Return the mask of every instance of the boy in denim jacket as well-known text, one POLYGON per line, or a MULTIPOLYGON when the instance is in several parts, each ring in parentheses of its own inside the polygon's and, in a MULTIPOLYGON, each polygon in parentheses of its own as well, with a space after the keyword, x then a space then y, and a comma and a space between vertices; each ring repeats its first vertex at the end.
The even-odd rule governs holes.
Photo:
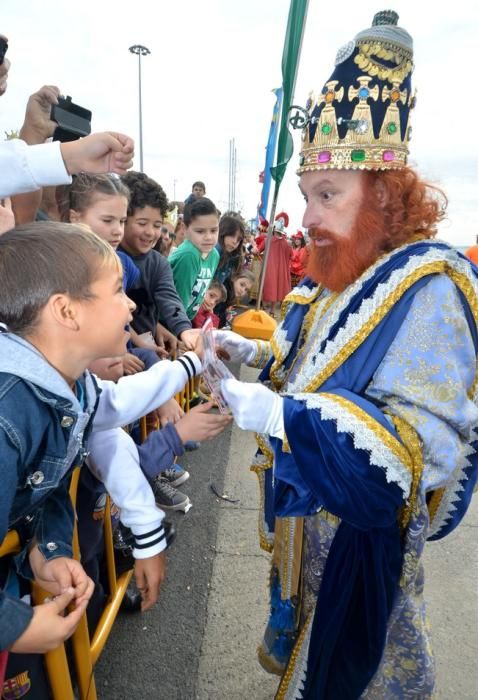
MULTIPOLYGON (((158 363, 145 373, 121 379, 118 383, 98 380, 85 369, 97 358, 125 353, 126 329, 135 305, 123 293, 121 264, 111 247, 93 234, 75 226, 49 222, 22 226, 0 237, 0 277, 2 281, 0 320, 6 330, 0 334, 0 461, 2 473, 2 488, 0 492, 0 543, 12 527, 23 533, 23 549, 14 561, 0 558, 0 649, 23 653, 40 653, 54 648, 73 633, 92 593, 93 586, 80 563, 72 559, 71 545, 74 517, 68 491, 72 468, 86 456, 85 446, 92 431, 101 431, 122 426, 152 410, 176 393, 189 378, 201 370, 201 362, 195 352, 189 352, 174 362, 158 363), (34 580, 55 597, 52 601, 33 608, 18 599, 18 575, 34 580), (75 608, 67 614, 62 614, 72 602, 75 608)), ((149 576, 157 591, 165 570, 164 550, 150 560, 149 576)), ((160 544, 165 539, 160 521, 154 535, 160 544)))

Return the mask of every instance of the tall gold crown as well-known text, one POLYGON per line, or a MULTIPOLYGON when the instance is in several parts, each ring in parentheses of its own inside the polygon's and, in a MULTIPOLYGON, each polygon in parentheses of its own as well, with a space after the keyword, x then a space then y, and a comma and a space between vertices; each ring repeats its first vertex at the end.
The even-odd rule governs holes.
POLYGON ((311 93, 306 105, 307 116, 303 132, 298 174, 309 171, 327 169, 359 169, 378 170, 402 168, 407 164, 408 144, 411 134, 409 115, 417 100, 411 91, 411 75, 413 68, 413 45, 411 35, 397 26, 398 16, 394 11, 383 11, 375 15, 372 27, 360 33, 338 51, 334 72, 319 94, 311 93))

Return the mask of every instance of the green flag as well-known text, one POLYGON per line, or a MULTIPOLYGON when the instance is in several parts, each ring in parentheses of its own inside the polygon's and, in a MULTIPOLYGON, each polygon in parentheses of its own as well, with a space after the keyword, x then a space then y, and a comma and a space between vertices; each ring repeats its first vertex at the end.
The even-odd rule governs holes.
POLYGON ((288 128, 288 122, 289 110, 293 99, 297 72, 308 6, 308 0, 291 0, 282 58, 283 99, 278 144, 276 166, 270 169, 272 176, 276 183, 276 189, 281 184, 287 165, 293 153, 293 140, 288 128))

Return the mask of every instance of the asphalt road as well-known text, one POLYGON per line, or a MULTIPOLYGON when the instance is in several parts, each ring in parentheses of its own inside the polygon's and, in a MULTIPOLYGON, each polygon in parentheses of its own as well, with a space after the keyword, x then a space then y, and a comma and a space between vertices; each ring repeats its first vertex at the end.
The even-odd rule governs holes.
POLYGON ((167 516, 176 526, 176 538, 168 554, 167 578, 162 587, 160 601, 154 609, 143 614, 120 614, 96 668, 95 676, 99 700, 142 700, 148 698, 166 700, 190 700, 195 697, 199 662, 206 621, 207 604, 221 504, 210 488, 212 483, 222 495, 232 429, 228 429, 213 441, 203 443, 197 451, 185 454, 180 463, 190 472, 190 479, 179 488, 190 496, 193 506, 186 515, 181 512, 169 512, 167 516))
MULTIPOLYGON (((234 427, 181 460, 192 475, 182 488, 189 495, 194 505, 188 514, 176 513, 172 515, 178 534, 168 558, 168 575, 158 604, 154 610, 142 615, 119 616, 95 671, 98 700, 272 700, 278 680, 262 671, 255 658, 255 649, 261 637, 267 613, 268 556, 259 550, 257 538, 258 492, 256 477, 247 470, 254 447, 253 436, 234 427), (209 488, 213 482, 218 491, 239 500, 234 504, 217 498, 209 488)), ((478 494, 460 527, 444 540, 428 544, 424 554, 425 590, 437 668, 437 700, 476 700, 478 696, 478 606, 476 594, 478 589, 478 560, 476 542, 478 523, 478 494)), ((253 382, 257 371, 242 367, 241 378, 253 382)))

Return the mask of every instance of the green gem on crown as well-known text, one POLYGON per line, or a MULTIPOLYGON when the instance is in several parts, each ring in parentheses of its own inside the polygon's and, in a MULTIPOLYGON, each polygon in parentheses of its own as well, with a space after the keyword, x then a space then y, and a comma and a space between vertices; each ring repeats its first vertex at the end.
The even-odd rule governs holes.
POLYGON ((353 150, 351 153, 351 161, 354 162, 364 162, 366 157, 365 150, 361 149, 356 149, 358 150, 353 150))
POLYGON ((397 127, 396 123, 392 122, 388 124, 387 129, 388 133, 392 135, 392 134, 396 133, 397 129, 397 127))
POLYGON ((324 123, 321 128, 322 133, 326 135, 330 134, 330 133, 332 129, 331 125, 328 123, 324 123))

